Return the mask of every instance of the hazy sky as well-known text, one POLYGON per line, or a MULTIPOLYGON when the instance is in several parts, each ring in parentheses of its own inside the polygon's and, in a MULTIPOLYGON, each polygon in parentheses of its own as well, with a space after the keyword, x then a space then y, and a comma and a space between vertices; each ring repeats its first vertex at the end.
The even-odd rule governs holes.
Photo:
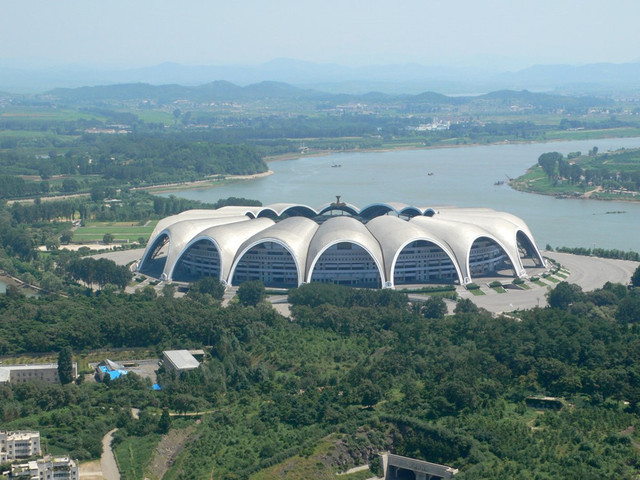
POLYGON ((365 65, 414 62, 427 65, 484 66, 503 68, 521 68, 538 63, 557 63, 628 62, 640 59, 639 0, 275 0, 0 0, 0 62, 27 65, 64 65, 73 63, 115 66, 146 66, 168 61, 194 65, 256 64, 283 57, 322 63, 365 65))

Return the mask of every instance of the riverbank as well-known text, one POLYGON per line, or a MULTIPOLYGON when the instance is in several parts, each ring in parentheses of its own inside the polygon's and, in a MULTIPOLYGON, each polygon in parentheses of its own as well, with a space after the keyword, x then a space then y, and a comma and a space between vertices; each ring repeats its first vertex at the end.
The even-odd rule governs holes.
POLYGON ((616 132, 615 129, 606 130, 607 134, 601 135, 606 131, 600 130, 595 130, 596 135, 590 136, 586 138, 571 138, 566 136, 541 140, 504 140, 486 143, 444 143, 432 145, 427 145, 418 143, 409 145, 386 146, 370 148, 361 148, 338 150, 330 150, 332 149, 307 151, 306 153, 298 152, 293 152, 265 157, 264 161, 268 163, 286 160, 295 160, 307 157, 315 157, 328 156, 341 153, 367 153, 418 150, 450 149, 461 148, 468 148, 485 146, 543 144, 558 142, 567 142, 587 140, 594 140, 592 141, 620 138, 638 138, 636 133, 633 135, 609 135, 616 132))
POLYGON ((246 175, 217 175, 213 177, 191 182, 179 182, 167 184, 139 187, 135 187, 130 190, 141 190, 156 194, 167 193, 176 190, 181 190, 185 187, 192 189, 206 188, 223 185, 237 181, 252 180, 269 176, 275 173, 271 170, 261 173, 246 175))
MULTIPOLYGON (((570 184, 565 180, 559 181, 549 178, 537 163, 528 168, 524 174, 516 178, 510 179, 508 183, 511 188, 517 191, 562 199, 596 200, 635 203, 640 202, 640 192, 636 191, 616 189, 606 189, 601 185, 593 185, 585 186, 570 184)), ((611 175, 615 175, 612 171, 611 175)))
MULTIPOLYGON (((579 200, 593 200, 605 202, 640 203, 640 192, 608 193, 604 192, 602 189, 595 192, 594 191, 590 191, 583 194, 578 192, 570 193, 560 193, 544 192, 533 189, 524 188, 509 181, 509 186, 515 190, 525 193, 557 198, 558 199, 579 200)), ((611 212, 612 213, 625 213, 619 211, 611 212)))

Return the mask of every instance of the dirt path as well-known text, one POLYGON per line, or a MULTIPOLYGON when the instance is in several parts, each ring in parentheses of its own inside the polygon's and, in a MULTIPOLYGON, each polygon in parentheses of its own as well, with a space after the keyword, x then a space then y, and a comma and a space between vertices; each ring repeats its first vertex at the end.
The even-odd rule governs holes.
POLYGON ((178 455, 185 447, 187 442, 195 430, 195 427, 192 426, 184 429, 174 430, 170 430, 168 434, 164 434, 157 447, 153 457, 148 467, 149 475, 152 478, 162 478, 171 466, 178 455))
POLYGON ((596 187, 596 188, 586 192, 582 195, 586 198, 588 198, 592 196, 592 194, 600 192, 604 191, 602 190, 604 189, 600 186, 596 187))
POLYGON ((79 478, 83 480, 104 480, 100 463, 101 462, 97 460, 90 462, 86 462, 79 465, 79 478))

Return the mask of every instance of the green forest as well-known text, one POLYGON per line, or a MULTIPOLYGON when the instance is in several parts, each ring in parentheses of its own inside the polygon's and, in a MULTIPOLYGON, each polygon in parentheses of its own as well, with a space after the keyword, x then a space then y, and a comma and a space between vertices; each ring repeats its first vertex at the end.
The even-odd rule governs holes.
POLYGON ((11 355, 37 352, 55 355, 65 345, 77 356, 96 349, 136 348, 152 355, 169 348, 205 348, 209 356, 200 368, 178 378, 160 370, 161 391, 153 391, 149 382, 132 374, 112 382, 51 385, 33 383, 0 387, 0 417, 5 428, 40 428, 51 452, 67 452, 81 460, 99 457, 101 436, 116 425, 118 449, 143 448, 123 478, 141 478, 161 436, 172 428, 185 433, 187 445, 164 478, 249 478, 295 457, 315 459, 315 478, 327 478, 342 466, 313 456, 326 443, 345 449, 348 466, 375 460, 376 452, 386 450, 460 468, 459 478, 636 478, 640 457, 637 439, 640 398, 640 290, 610 283, 589 294, 563 281, 549 293, 549 308, 518 312, 516 317, 495 317, 466 300, 458 300, 454 316, 435 315, 399 292, 358 290, 310 284, 291 291, 292 320, 283 318, 268 304, 220 306, 219 295, 202 288, 183 298, 174 298, 171 288, 158 297, 151 289, 130 296, 109 290, 93 295, 26 297, 12 289, 0 299, 0 354, 11 355), (535 410, 525 404, 529 396, 554 396, 562 401, 562 409, 535 410), (170 417, 161 422, 163 408, 175 413, 202 412, 196 417, 170 417), (142 410, 138 420, 131 417, 131 406, 142 410))

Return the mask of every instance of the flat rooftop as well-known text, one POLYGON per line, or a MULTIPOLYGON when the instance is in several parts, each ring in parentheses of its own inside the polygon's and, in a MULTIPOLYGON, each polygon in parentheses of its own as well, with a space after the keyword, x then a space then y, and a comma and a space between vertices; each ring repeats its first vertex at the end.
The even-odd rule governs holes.
POLYGON ((188 350, 170 350, 162 352, 167 360, 171 363, 174 368, 178 370, 188 370, 198 368, 199 363, 188 350))

